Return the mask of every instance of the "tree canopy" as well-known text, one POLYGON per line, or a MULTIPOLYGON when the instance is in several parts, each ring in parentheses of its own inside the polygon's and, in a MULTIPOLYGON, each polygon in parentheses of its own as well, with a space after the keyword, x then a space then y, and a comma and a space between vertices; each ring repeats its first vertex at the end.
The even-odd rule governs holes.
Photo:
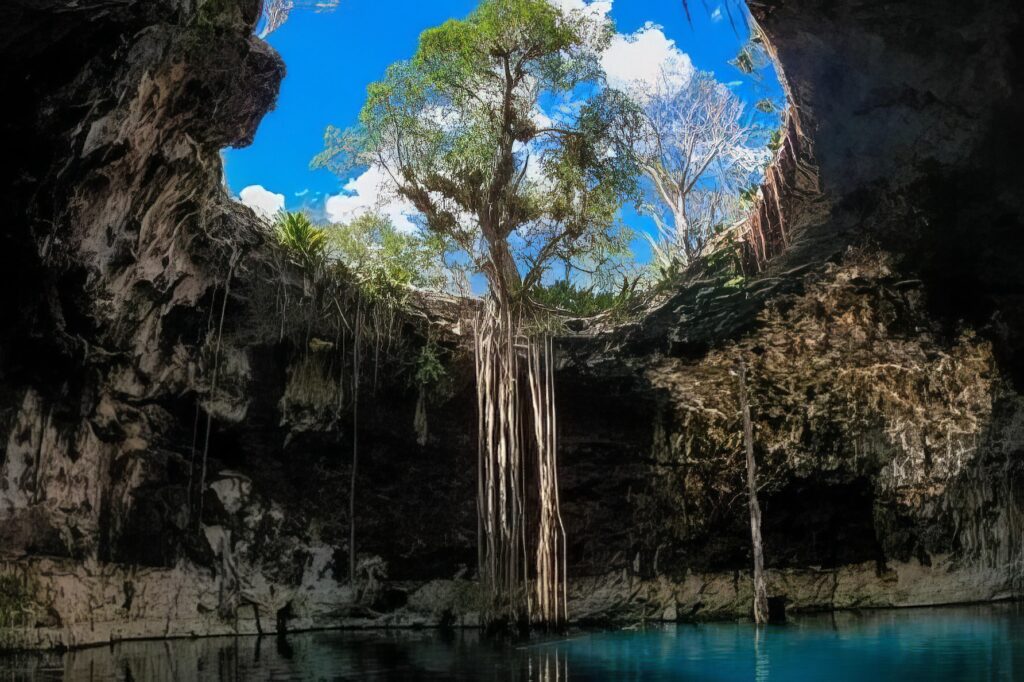
POLYGON ((638 113, 625 96, 604 87, 599 55, 614 31, 610 23, 585 12, 564 12, 543 0, 485 0, 464 20, 451 20, 422 34, 415 57, 390 66, 383 80, 370 85, 357 127, 327 130, 324 150, 313 163, 341 174, 373 166, 383 170, 396 194, 408 200, 421 214, 425 229, 444 237, 469 256, 477 270, 485 274, 494 294, 516 296, 538 284, 552 262, 575 258, 615 241, 619 205, 636 188, 632 156, 617 147, 616 126, 638 113), (554 104, 555 115, 545 114, 542 105, 554 104))
POLYGON ((327 243, 326 250, 329 257, 343 264, 367 288, 373 291, 398 289, 411 286, 423 289, 441 289, 446 281, 439 256, 444 247, 439 237, 403 233, 396 229, 389 218, 371 212, 352 219, 347 223, 337 224, 324 228, 327 243))

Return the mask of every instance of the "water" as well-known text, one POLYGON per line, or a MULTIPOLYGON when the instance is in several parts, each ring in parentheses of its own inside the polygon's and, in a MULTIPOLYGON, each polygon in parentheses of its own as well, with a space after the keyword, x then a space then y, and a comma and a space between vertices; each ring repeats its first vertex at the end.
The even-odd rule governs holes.
POLYGON ((0 680, 128 680, 143 681, 214 680, 474 680, 558 682, 600 680, 680 680, 726 682, 731 680, 924 681, 939 680, 1024 680, 1024 604, 1007 604, 970 607, 857 612, 804 616, 785 626, 771 626, 759 632, 750 624, 661 625, 638 630, 578 633, 567 638, 518 646, 482 641, 474 630, 445 634, 429 631, 322 632, 293 635, 285 639, 245 637, 120 643, 69 652, 0 657, 0 680))

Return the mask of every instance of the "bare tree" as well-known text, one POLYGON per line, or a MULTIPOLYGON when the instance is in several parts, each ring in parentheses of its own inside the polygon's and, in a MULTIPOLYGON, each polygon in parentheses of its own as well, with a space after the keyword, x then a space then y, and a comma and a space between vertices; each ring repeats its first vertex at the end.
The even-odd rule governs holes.
POLYGON ((750 146, 756 130, 743 122, 744 105, 727 87, 716 81, 711 73, 695 72, 685 77, 674 74, 663 74, 655 93, 633 93, 645 116, 645 122, 630 141, 639 166, 649 184, 641 210, 656 222, 659 237, 651 239, 655 264, 663 268, 679 264, 684 266, 699 256, 718 227, 737 217, 737 196, 763 162, 764 152, 750 146))
POLYGON ((264 39, 284 24, 294 9, 307 9, 319 12, 332 11, 337 8, 340 0, 265 0, 263 8, 263 27, 259 34, 259 38, 264 39))

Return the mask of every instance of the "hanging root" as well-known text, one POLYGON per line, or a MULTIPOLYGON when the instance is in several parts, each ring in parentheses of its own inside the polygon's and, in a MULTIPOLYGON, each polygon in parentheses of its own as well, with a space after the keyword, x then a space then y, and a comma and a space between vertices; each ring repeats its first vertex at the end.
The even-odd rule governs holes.
POLYGON ((565 532, 559 509, 557 470, 557 440, 553 367, 553 344, 549 336, 534 342, 522 336, 509 310, 498 301, 490 301, 478 319, 474 333, 479 427, 478 508, 479 575, 488 601, 484 617, 491 622, 531 620, 556 628, 567 621, 566 550, 565 532), (537 454, 539 521, 535 541, 535 588, 530 590, 528 535, 525 523, 526 453, 532 450, 537 454), (527 391, 520 391, 520 371, 524 355, 527 391))
POLYGON ((480 574, 489 602, 486 615, 488 620, 516 622, 530 611, 526 587, 524 540, 524 498, 518 386, 518 354, 515 346, 510 313, 499 305, 491 304, 484 310, 476 326, 475 341, 478 402, 480 424, 479 461, 480 468, 478 508, 481 540, 480 574))
POLYGON ((554 396, 553 345, 551 337, 547 336, 528 345, 528 373, 537 452, 540 513, 536 553, 536 579, 537 615, 541 621, 551 627, 559 627, 567 621, 566 536, 560 510, 557 470, 557 426, 554 396))
POLYGON ((769 616, 766 581, 764 571, 764 555, 761 528, 761 513, 757 492, 758 483, 753 441, 753 427, 747 390, 746 365, 741 357, 737 369, 741 414, 742 418, 750 519, 753 562, 753 614, 756 625, 767 624, 769 616))
MULTIPOLYGON (((223 329, 227 306, 230 295, 231 283, 236 266, 242 254, 239 250, 234 249, 230 257, 228 270, 225 280, 224 295, 221 307, 214 348, 212 377, 210 385, 209 397, 211 401, 215 400, 219 377, 221 344, 223 335, 223 329)), ((201 462, 200 474, 194 499, 194 507, 190 506, 190 510, 195 516, 193 521, 196 529, 201 531, 204 506, 203 493, 205 492, 210 439, 212 428, 212 404, 207 410, 201 462)), ((193 479, 190 467, 190 495, 193 479)), ((193 449, 193 465, 195 453, 193 449)))

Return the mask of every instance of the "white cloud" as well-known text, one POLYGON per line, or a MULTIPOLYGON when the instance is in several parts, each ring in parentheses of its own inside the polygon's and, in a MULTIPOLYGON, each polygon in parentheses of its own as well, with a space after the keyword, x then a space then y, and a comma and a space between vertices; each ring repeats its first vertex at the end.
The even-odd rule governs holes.
POLYGON ((531 113, 531 118, 533 123, 536 127, 541 129, 553 127, 554 126, 554 122, 548 114, 543 111, 538 104, 531 113))
POLYGON ((389 190, 388 178, 379 167, 372 167, 361 175, 348 181, 343 187, 345 194, 329 195, 325 201, 325 211, 329 219, 334 222, 347 222, 365 213, 377 212, 390 218, 396 229, 401 232, 412 233, 418 229, 412 218, 419 213, 412 204, 407 200, 394 197, 389 190))
POLYGON ((611 86, 640 96, 654 92, 663 84, 672 88, 684 86, 694 71, 690 57, 676 46, 675 41, 667 37, 660 26, 649 22, 633 34, 616 34, 601 60, 611 86))
POLYGON ((710 16, 711 20, 716 23, 722 21, 723 15, 721 6, 717 6, 713 11, 710 16))
POLYGON ((285 205, 285 195, 271 192, 260 185, 250 185, 241 190, 239 197, 242 204, 249 207, 259 216, 270 219, 274 217, 278 211, 283 210, 285 205))
POLYGON ((299 197, 306 196, 309 192, 309 190, 310 189, 306 188, 300 191, 294 192, 294 196, 299 197))
POLYGON ((590 2, 583 0, 547 0, 550 4, 559 9, 565 14, 583 13, 589 18, 599 20, 604 20, 610 12, 612 7, 612 0, 594 0, 590 2))

